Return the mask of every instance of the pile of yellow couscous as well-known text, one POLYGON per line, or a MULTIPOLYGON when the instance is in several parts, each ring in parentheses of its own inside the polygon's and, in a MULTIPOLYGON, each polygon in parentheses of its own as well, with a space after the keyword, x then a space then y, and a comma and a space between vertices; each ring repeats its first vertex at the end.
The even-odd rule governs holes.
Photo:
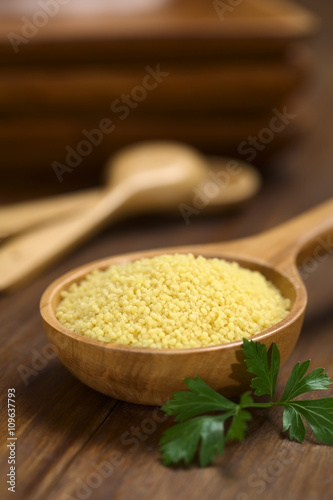
POLYGON ((262 274, 241 267, 236 263, 232 263, 216 258, 209 259, 188 254, 175 254, 146 258, 121 265, 113 265, 104 271, 95 271, 89 274, 78 284, 72 284, 69 289, 61 293, 61 300, 56 312, 57 319, 70 330, 100 341, 151 348, 190 348, 221 344, 255 335, 282 320, 289 313, 290 303, 262 274))

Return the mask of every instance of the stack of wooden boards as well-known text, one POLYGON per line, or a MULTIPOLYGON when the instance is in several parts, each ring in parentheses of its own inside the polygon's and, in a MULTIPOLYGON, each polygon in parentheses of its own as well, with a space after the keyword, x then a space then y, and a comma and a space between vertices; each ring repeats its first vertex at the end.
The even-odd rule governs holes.
POLYGON ((109 1, 109 12, 81 13, 62 0, 39 0, 34 9, 14 15, 4 11, 1 17, 0 72, 0 144, 2 173, 25 170, 54 178, 53 166, 55 162, 84 172, 100 170, 110 154, 118 148, 134 141, 158 139, 180 140, 192 144, 208 153, 231 154, 256 163, 254 152, 271 151, 300 132, 300 120, 290 100, 302 86, 311 69, 311 59, 307 45, 317 28, 317 20, 312 14, 290 2, 279 0, 180 0, 152 2, 152 7, 128 13, 111 10, 118 2, 109 1), (250 152, 249 137, 257 137, 261 130, 261 136, 250 152))

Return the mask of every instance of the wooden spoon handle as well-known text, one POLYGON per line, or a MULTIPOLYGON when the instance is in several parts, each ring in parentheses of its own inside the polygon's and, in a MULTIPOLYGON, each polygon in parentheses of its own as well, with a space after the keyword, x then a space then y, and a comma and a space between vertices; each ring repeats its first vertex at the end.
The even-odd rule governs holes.
POLYGON ((30 232, 22 234, 12 239, 6 240, 0 248, 0 291, 7 291, 22 284, 91 235, 95 233, 108 221, 109 217, 114 216, 131 194, 126 188, 125 183, 118 186, 108 193, 91 209, 86 210, 69 218, 56 220, 52 223, 38 227, 30 232))
POLYGON ((63 217, 64 215, 82 211, 91 207, 101 198, 101 192, 95 188, 94 190, 84 191, 44 198, 37 200, 24 202, 16 204, 0 207, 0 239, 9 237, 43 223, 48 222, 58 217, 63 217))
POLYGON ((292 262, 299 262, 307 257, 315 256, 316 251, 321 247, 324 253, 333 248, 333 243, 332 239, 333 233, 333 198, 277 227, 263 234, 258 242, 263 246, 268 247, 272 256, 280 266, 292 262))
POLYGON ((223 251, 229 254, 237 253, 239 255, 244 254, 244 258, 249 257, 266 262, 280 269, 289 272, 291 268, 295 267, 295 263, 299 264, 303 260, 308 257, 315 258, 328 253, 333 253, 333 198, 310 210, 292 219, 256 236, 237 240, 231 242, 222 243, 223 251))

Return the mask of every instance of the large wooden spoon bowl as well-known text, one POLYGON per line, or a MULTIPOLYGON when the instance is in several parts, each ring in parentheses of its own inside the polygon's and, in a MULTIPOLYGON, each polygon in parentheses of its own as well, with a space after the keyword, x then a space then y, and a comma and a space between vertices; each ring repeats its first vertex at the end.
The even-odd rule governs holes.
POLYGON ((291 300, 291 310, 286 318, 274 326, 252 337, 269 347, 275 341, 280 351, 282 364, 286 361, 296 344, 302 325, 307 299, 306 289, 296 265, 307 257, 315 261, 330 250, 330 237, 333 233, 333 199, 324 204, 278 227, 257 236, 214 245, 201 245, 153 250, 116 256, 90 263, 65 274, 50 285, 41 298, 41 313, 49 342, 53 344, 62 363, 82 382, 96 390, 115 398, 134 403, 161 405, 169 399, 173 392, 185 389, 183 378, 199 376, 215 389, 227 396, 233 396, 248 387, 249 379, 241 352, 242 341, 208 347, 181 349, 154 349, 125 346, 93 340, 68 330, 55 318, 55 311, 60 299, 60 293, 74 282, 78 282, 94 269, 105 269, 112 264, 118 264, 163 254, 184 253, 222 258, 237 262, 244 267, 259 271, 281 290, 281 294, 291 300))

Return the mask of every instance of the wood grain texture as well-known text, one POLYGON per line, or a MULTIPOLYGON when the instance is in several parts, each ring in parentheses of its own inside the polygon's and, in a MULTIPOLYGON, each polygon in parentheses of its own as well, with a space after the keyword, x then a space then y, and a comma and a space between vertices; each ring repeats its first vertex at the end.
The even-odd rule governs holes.
MULTIPOLYGON (((162 415, 152 407, 119 403, 86 387, 71 376, 56 358, 42 362, 24 383, 18 369, 21 364, 32 370, 46 343, 38 311, 39 298, 48 284, 62 274, 89 261, 125 252, 173 245, 200 244, 247 236, 272 227, 331 197, 333 182, 332 157, 333 109, 331 57, 333 44, 331 26, 333 5, 325 0, 299 0, 302 4, 315 10, 323 16, 323 33, 314 46, 318 60, 318 69, 311 93, 311 105, 317 117, 317 127, 306 139, 275 159, 265 176, 264 190, 243 211, 219 217, 193 217, 188 225, 170 218, 144 217, 118 224, 12 296, 1 297, 1 411, 6 408, 7 387, 15 387, 18 395, 18 489, 15 495, 8 492, 3 478, 7 471, 7 449, 2 441, 6 436, 6 415, 2 412, 0 461, 1 465, 1 498, 25 500, 79 500, 85 496, 92 500, 149 500, 154 497, 162 500, 213 499, 225 498, 235 500, 281 499, 332 500, 333 448, 317 444, 309 434, 304 444, 290 443, 281 430, 281 412, 272 408, 268 415, 261 410, 254 413, 245 442, 228 444, 224 455, 211 467, 202 470, 194 465, 187 470, 181 467, 166 469, 161 465, 157 444, 163 430, 171 424, 171 419, 158 423, 162 415)), ((333 294, 332 263, 332 258, 315 262, 315 269, 306 271, 306 283, 309 299, 303 328, 295 350, 281 371, 276 394, 281 393, 292 366, 297 362, 311 358, 311 368, 324 367, 333 378, 333 351, 332 342, 333 322, 332 299, 333 294)), ((38 192, 38 180, 35 176, 34 190, 38 192)), ((326 395, 333 396, 332 389, 326 395)), ((11 198, 17 199, 15 191, 11 198)))
MULTIPOLYGON (((322 483, 330 478, 332 459, 331 448, 315 445, 311 438, 303 445, 289 443, 281 433, 281 413, 271 410, 269 418, 259 411, 251 423, 247 440, 242 444, 232 444, 213 467, 203 470, 192 467, 188 470, 162 468, 157 448, 157 443, 164 428, 172 422, 156 422, 161 415, 152 408, 121 403, 111 410, 112 401, 75 381, 55 358, 27 379, 28 385, 24 385, 16 368, 22 364, 31 369, 37 352, 42 353, 45 340, 37 313, 39 296, 47 284, 58 275, 85 261, 130 249, 135 245, 141 249, 173 243, 203 242, 245 234, 244 223, 250 232, 297 212, 299 207, 291 204, 295 192, 290 191, 289 204, 284 211, 279 204, 275 213, 261 210, 261 216, 254 217, 266 197, 277 201, 280 195, 273 178, 266 185, 266 194, 249 207, 249 212, 219 219, 194 221, 185 232, 183 222, 164 221, 162 231, 158 231, 161 223, 159 219, 142 219, 116 227, 49 272, 26 289, 2 300, 3 361, 6 369, 2 381, 2 390, 6 393, 7 385, 16 387, 18 392, 20 454, 18 458, 20 492, 16 497, 30 500, 80 498, 84 491, 90 491, 90 498, 98 500, 159 497, 164 499, 179 498, 215 498, 223 488, 224 494, 233 497, 241 493, 254 495, 264 487, 267 495, 277 499, 282 491, 291 500, 302 493, 304 498, 314 500, 319 490, 322 498, 327 498, 322 483)), ((325 366, 330 374, 333 370, 331 336, 333 321, 331 306, 332 282, 324 278, 331 269, 331 259, 319 272, 319 279, 312 276, 308 286, 318 304, 312 306, 298 345, 288 365, 282 371, 278 389, 279 393, 292 363, 312 357, 312 367, 325 366)), ((2 454, 2 470, 6 469, 6 449, 2 454)), ((313 195, 319 202, 322 192, 313 195)), ((303 209, 309 204, 302 200, 303 209)), ((12 498, 4 492, 3 498, 12 498)), ((1 432, 5 433, 5 421, 1 432)))

